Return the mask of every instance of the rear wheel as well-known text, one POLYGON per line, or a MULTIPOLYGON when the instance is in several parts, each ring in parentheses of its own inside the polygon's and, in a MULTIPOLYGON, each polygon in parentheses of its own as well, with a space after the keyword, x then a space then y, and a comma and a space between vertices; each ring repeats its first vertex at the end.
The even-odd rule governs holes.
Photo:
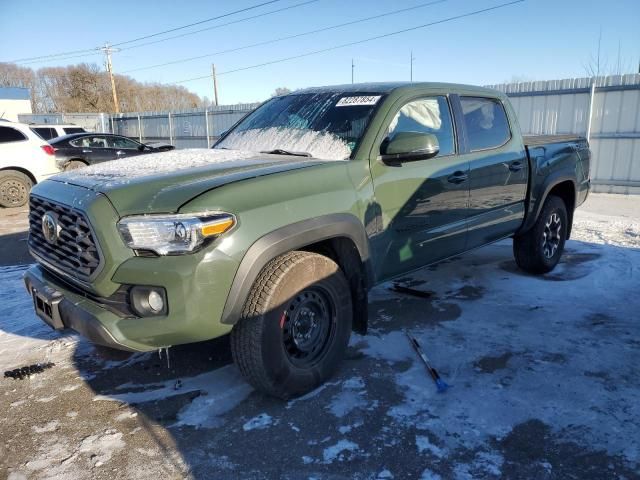
POLYGON ((32 180, 22 172, 11 170, 0 171, 0 207, 19 207, 25 205, 29 198, 29 193, 33 184, 32 180))
POLYGON ((568 227, 568 217, 564 201, 560 197, 549 195, 537 220, 533 227, 522 235, 514 237, 513 247, 514 255, 517 265, 524 270, 533 273, 546 273, 554 269, 563 253, 568 227))
POLYGON ((288 398, 309 392, 329 378, 336 370, 346 349, 352 326, 352 310, 349 284, 337 264, 327 257, 315 253, 296 251, 282 255, 271 261, 263 270, 253 286, 244 308, 242 317, 231 333, 231 347, 234 360, 247 381, 258 390, 276 397, 288 398))
POLYGON ((83 168, 87 166, 88 165, 83 162, 78 160, 70 160, 64 167, 65 171, 78 169, 83 168))

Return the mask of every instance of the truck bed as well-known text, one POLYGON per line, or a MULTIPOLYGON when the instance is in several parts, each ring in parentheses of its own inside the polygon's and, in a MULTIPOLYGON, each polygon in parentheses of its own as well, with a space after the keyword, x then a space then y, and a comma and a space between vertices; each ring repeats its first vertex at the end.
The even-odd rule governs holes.
POLYGON ((551 144, 569 142, 584 141, 586 140, 584 136, 577 135, 573 134, 565 134, 563 135, 537 135, 523 136, 523 141, 525 145, 533 147, 538 146, 545 144, 551 144))

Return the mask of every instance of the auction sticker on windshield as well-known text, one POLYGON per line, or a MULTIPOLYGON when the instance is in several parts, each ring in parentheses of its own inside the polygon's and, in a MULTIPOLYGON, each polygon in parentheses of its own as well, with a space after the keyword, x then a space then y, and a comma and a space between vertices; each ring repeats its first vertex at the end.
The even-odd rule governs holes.
POLYGON ((359 96, 343 97, 337 102, 336 107, 353 106, 375 105, 382 96, 378 95, 376 96, 359 96))

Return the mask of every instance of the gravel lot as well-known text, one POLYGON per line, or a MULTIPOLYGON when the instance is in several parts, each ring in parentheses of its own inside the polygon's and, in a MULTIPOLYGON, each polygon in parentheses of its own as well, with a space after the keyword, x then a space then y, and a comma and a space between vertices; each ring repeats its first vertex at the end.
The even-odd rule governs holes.
POLYGON ((640 478, 640 206, 640 197, 593 195, 577 213, 574 235, 557 270, 541 277, 527 276, 516 269, 509 240, 418 272, 402 282, 431 294, 428 299, 391 292, 386 284, 371 291, 369 335, 353 335, 344 366, 332 381, 303 398, 285 402, 263 397, 246 385, 231 362, 226 338, 118 360, 101 358, 90 344, 73 334, 53 332, 35 317, 20 278, 28 261, 25 245, 26 210, 0 210, 0 364, 2 371, 38 362, 55 362, 55 366, 24 380, 0 378, 0 478, 105 478, 190 478, 385 479, 550 478, 567 479, 640 478), (440 395, 408 344, 404 330, 417 337, 451 389, 440 395))

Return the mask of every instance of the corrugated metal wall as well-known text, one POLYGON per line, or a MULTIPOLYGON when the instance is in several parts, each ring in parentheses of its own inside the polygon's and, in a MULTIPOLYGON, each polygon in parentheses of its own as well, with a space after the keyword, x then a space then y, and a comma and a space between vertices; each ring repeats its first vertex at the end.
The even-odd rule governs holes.
POLYGON ((584 135, 590 134, 590 143, 593 154, 591 177, 595 191, 626 193, 640 193, 640 74, 600 77, 596 79, 592 98, 592 78, 582 78, 497 85, 491 86, 508 94, 518 116, 522 131, 526 134, 561 134, 570 133, 584 135), (590 102, 593 102, 591 120, 589 121, 590 102))

